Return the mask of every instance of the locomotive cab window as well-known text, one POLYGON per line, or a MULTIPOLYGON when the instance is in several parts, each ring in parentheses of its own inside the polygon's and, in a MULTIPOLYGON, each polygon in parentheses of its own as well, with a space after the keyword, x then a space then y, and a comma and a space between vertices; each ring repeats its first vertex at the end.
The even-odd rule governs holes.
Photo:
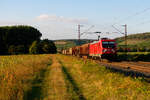
POLYGON ((115 48, 115 42, 111 41, 103 41, 102 44, 103 48, 115 48))

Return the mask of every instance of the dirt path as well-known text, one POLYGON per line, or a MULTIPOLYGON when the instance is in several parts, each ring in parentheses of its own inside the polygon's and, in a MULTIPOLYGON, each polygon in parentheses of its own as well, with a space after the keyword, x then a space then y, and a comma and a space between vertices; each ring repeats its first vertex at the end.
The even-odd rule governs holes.
POLYGON ((63 75, 64 77, 62 70, 61 65, 58 61, 55 56, 51 57, 53 58, 53 63, 50 67, 49 69, 50 71, 48 74, 46 79, 45 80, 45 85, 46 83, 45 87, 47 90, 47 94, 46 98, 43 99, 46 100, 70 100, 69 97, 69 93, 68 95, 67 90, 64 78, 63 75))

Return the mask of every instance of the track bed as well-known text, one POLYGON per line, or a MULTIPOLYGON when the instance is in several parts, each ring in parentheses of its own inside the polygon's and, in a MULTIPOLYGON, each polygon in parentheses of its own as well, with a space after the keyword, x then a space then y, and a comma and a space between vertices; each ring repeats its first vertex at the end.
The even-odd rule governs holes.
POLYGON ((150 62, 124 62, 126 61, 120 62, 115 62, 103 61, 101 62, 97 61, 98 63, 107 67, 107 68, 114 69, 120 71, 127 72, 128 74, 128 72, 133 74, 137 76, 142 76, 150 78, 150 62))

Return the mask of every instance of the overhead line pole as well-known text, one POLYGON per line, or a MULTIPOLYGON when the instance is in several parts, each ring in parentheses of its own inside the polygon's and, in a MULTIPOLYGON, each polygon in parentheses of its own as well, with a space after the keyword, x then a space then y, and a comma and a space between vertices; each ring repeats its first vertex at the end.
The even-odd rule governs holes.
POLYGON ((80 46, 80 29, 81 25, 79 23, 78 28, 78 42, 80 46))
POLYGON ((127 57, 127 24, 123 25, 121 25, 125 27, 125 32, 123 33, 118 29, 112 25, 113 28, 119 32, 119 33, 124 34, 125 43, 125 47, 126 59, 127 57))
POLYGON ((80 28, 84 26, 79 24, 78 27, 78 44, 80 45, 81 44, 80 41, 81 36, 86 33, 91 29, 95 26, 93 25, 85 31, 81 33, 81 29, 80 28))
POLYGON ((128 52, 127 47, 127 25, 126 24, 122 26, 126 27, 125 28, 125 34, 124 32, 125 36, 125 47, 126 59, 127 61, 127 50, 128 52))
POLYGON ((100 36, 101 32, 93 32, 96 33, 98 37, 98 42, 100 40, 100 36))
POLYGON ((127 53, 127 25, 126 24, 122 26, 126 27, 125 28, 125 46, 126 46, 125 50, 127 53))

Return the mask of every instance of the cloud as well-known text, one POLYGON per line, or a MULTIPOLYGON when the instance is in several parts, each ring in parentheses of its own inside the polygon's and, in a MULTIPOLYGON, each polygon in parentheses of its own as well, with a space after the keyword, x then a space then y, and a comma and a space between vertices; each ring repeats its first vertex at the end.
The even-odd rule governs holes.
POLYGON ((36 17, 36 20, 41 21, 47 21, 60 22, 74 23, 77 24, 85 24, 89 23, 89 20, 86 18, 78 18, 80 19, 76 18, 69 18, 61 16, 51 15, 43 14, 41 15, 36 17))
POLYGON ((25 25, 23 23, 15 21, 0 21, 0 26, 5 26, 18 25, 25 25))

